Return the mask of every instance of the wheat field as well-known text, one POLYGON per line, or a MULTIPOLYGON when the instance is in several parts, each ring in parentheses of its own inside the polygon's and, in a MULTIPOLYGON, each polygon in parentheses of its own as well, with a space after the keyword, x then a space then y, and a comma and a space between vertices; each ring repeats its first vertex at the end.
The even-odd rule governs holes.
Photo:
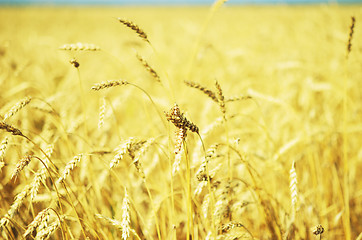
POLYGON ((216 1, 214 5, 205 7, 0 7, 0 226, 2 239, 288 239, 362 239, 362 26, 362 7, 358 5, 348 6, 326 5, 300 6, 235 6, 216 1))

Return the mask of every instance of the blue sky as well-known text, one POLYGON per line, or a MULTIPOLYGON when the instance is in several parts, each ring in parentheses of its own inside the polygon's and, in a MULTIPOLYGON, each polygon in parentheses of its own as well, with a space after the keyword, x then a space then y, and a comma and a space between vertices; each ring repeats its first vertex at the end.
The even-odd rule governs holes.
MULTIPOLYGON (((75 5, 92 4, 103 4, 110 5, 108 4, 123 5, 143 5, 141 4, 150 5, 176 5, 180 4, 184 5, 197 4, 202 4, 211 5, 215 0, 0 0, 0 4, 28 4, 47 5, 70 4, 75 5)), ((228 4, 258 3, 326 3, 330 2, 335 3, 335 2, 342 3, 362 3, 362 0, 229 0, 228 4)))

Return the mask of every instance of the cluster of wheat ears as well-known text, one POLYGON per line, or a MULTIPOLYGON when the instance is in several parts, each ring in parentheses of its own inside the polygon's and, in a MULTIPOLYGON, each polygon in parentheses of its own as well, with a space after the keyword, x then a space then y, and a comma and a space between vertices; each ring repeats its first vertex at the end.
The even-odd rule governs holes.
MULTIPOLYGON (((2 109, 0 125, 0 175, 0 238, 8 239, 215 239, 323 239, 327 235, 329 239, 351 239, 359 233, 361 223, 361 192, 350 193, 353 169, 357 164, 348 153, 350 132, 347 122, 348 107, 351 103, 345 87, 341 105, 344 127, 340 132, 317 132, 312 135, 314 145, 326 149, 314 151, 305 138, 299 136, 283 144, 269 157, 257 152, 249 153, 243 142, 252 142, 252 131, 240 139, 240 130, 248 127, 239 125, 235 119, 248 117, 235 111, 235 105, 243 106, 250 105, 259 106, 260 99, 284 106, 279 100, 250 89, 244 94, 230 98, 223 88, 222 80, 214 80, 213 86, 205 86, 199 82, 187 79, 182 83, 188 90, 187 100, 193 96, 208 102, 211 107, 203 112, 195 101, 188 109, 197 108, 204 117, 208 117, 204 112, 213 109, 215 119, 208 125, 199 126, 197 118, 193 117, 184 107, 185 98, 178 100, 167 70, 149 64, 147 58, 136 52, 136 58, 149 75, 153 85, 162 90, 163 96, 156 96, 141 85, 128 79, 110 80, 96 83, 89 89, 85 89, 81 76, 83 70, 81 61, 74 57, 68 63, 77 73, 79 86, 72 90, 78 97, 72 108, 79 108, 78 117, 67 125, 63 120, 64 113, 53 107, 51 103, 39 97, 26 97, 17 102, 2 109), (118 107, 111 100, 112 96, 132 90, 132 99, 142 96, 140 101, 144 102, 144 109, 127 109, 122 114, 134 114, 134 118, 143 118, 134 125, 123 126, 122 116, 112 118, 118 107), (328 173, 337 192, 323 190, 317 185, 323 176, 317 174, 328 165, 319 165, 318 152, 325 158, 336 159, 328 173), (299 145, 299 154, 281 163, 282 156, 291 149, 299 145), (143 129, 145 134, 141 136, 127 136, 127 128, 143 129), (272 165, 285 174, 270 179, 267 173, 273 169, 272 165), (99 108, 87 102, 88 93, 99 99, 99 108), (97 112, 98 120, 95 128, 89 121, 91 111, 97 112), (305 185, 309 175, 313 178, 314 187, 305 185), (152 111, 154 115, 145 120, 144 112, 152 111), (37 118, 37 115, 44 116, 29 123, 26 118, 37 118), (299 184, 299 174, 303 177, 304 184, 299 184), (333 204, 334 199, 340 200, 340 204, 333 204), (114 139, 118 142, 118 146, 113 145, 114 139), (29 109, 39 114, 31 114, 29 109)), ((74 43, 61 45, 58 51, 64 51, 73 56, 80 52, 99 52, 103 49, 95 44, 74 43)), ((159 54, 144 30, 134 22, 118 18, 119 23, 135 33, 155 54, 159 54)), ((352 17, 346 51, 346 63, 351 52, 356 19, 352 17)), ((212 16, 225 1, 215 1, 204 27, 204 32, 212 16)), ((268 140, 272 139, 266 125, 251 118, 268 140)), ((191 69, 195 64, 201 37, 197 42, 190 62, 191 69)))

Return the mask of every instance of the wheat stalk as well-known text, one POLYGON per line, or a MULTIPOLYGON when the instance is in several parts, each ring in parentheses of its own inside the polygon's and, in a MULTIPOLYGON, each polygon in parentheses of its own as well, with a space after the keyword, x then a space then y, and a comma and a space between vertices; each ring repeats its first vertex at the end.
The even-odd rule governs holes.
POLYGON ((97 51, 101 50, 100 47, 94 44, 84 43, 79 42, 77 43, 65 44, 58 48, 61 50, 76 51, 97 51))
POLYGON ((104 81, 100 83, 95 84, 91 89, 96 91, 100 91, 99 90, 108 88, 118 86, 130 84, 126 81, 122 80, 107 80, 109 81, 104 81))
POLYGON ((138 25, 128 20, 123 20, 125 19, 118 18, 118 21, 134 31, 139 35, 139 37, 148 42, 149 42, 147 35, 138 25))

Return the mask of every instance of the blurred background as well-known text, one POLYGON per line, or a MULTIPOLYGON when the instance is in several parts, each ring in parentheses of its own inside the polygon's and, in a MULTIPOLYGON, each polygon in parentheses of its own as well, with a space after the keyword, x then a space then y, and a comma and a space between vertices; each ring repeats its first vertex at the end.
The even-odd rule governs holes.
MULTIPOLYGON (((213 3, 213 0, 0 0, 0 4, 13 5, 27 5, 31 4, 50 5, 64 5, 62 4, 71 5, 209 5, 213 3)), ((307 4, 332 3, 343 4, 358 3, 362 3, 362 0, 229 0, 226 4, 232 5, 233 4, 307 4)))

